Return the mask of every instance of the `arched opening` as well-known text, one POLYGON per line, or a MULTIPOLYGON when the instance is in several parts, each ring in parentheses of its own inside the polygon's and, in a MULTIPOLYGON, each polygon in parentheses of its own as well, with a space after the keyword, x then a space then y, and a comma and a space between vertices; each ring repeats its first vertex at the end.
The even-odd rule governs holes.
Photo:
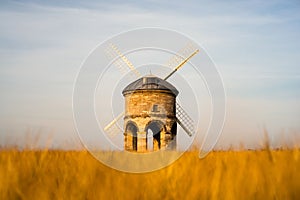
POLYGON ((159 150, 161 147, 161 132, 163 129, 163 123, 159 121, 152 121, 146 126, 145 131, 147 135, 147 149, 148 151, 159 150))
POLYGON ((132 122, 128 122, 126 126, 126 133, 130 135, 132 139, 132 150, 137 151, 137 133, 138 129, 136 125, 132 122))
POLYGON ((174 122, 171 128, 172 139, 174 136, 176 136, 177 132, 177 124, 178 123, 174 122))

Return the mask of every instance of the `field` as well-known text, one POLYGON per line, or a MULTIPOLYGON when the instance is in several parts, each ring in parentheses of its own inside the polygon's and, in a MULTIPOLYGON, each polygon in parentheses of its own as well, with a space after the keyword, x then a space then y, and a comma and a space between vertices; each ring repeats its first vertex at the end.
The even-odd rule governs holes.
MULTIPOLYGON (((38 150, 34 151, 26 150, 21 151, 15 150, 0 150, 0 199, 152 199, 269 199, 300 199, 300 148, 282 150, 232 151, 216 151, 211 153, 204 159, 200 160, 196 151, 187 152, 172 165, 158 171, 142 174, 132 174, 120 172, 106 167, 91 156, 87 151, 38 150)), ((121 153, 119 159, 123 159, 121 153)))

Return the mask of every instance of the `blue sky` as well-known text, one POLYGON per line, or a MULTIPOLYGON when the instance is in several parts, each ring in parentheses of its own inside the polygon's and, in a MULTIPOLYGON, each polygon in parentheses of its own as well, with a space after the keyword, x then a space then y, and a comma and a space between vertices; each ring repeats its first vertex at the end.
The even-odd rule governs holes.
POLYGON ((111 36, 130 29, 144 27, 158 27, 172 29, 186 34, 202 45, 207 51, 215 62, 223 77, 228 99, 228 113, 226 126, 217 146, 223 147, 231 144, 238 145, 242 143, 251 146, 257 146, 263 137, 261 128, 266 127, 269 131, 274 145, 283 143, 282 138, 291 143, 300 137, 299 133, 300 123, 300 66, 300 33, 300 3, 296 1, 275 0, 275 1, 203 1, 170 1, 112 1, 108 2, 57 1, 2 1, 0 8, 0 88, 1 95, 0 104, 0 133, 1 143, 7 143, 8 138, 20 138, 25 139, 24 133, 30 129, 31 132, 42 132, 44 137, 52 133, 55 145, 63 144, 67 141, 77 140, 72 117, 72 90, 76 75, 82 62, 96 45, 111 36))

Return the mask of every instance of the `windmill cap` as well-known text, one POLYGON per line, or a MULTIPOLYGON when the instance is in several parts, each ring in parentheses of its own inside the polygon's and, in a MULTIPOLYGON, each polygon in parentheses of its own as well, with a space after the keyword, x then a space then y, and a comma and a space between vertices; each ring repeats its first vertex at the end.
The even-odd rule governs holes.
POLYGON ((135 91, 144 90, 163 90, 169 92, 170 92, 176 96, 177 96, 179 92, 178 91, 173 85, 166 81, 158 77, 152 75, 148 75, 143 77, 142 77, 131 83, 126 87, 124 89, 122 92, 123 95, 127 94, 125 93, 130 93, 135 91))

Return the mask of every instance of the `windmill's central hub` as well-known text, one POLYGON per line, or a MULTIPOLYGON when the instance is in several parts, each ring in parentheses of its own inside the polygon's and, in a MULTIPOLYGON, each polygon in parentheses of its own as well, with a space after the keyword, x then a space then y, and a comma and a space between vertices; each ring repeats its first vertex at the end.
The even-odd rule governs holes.
POLYGON ((125 98, 124 136, 125 140, 124 142, 125 150, 132 151, 142 152, 155 151, 161 149, 176 149, 176 135, 177 131, 176 114, 176 97, 178 94, 178 90, 168 82, 152 75, 148 75, 137 80, 128 85, 122 92, 125 98))

